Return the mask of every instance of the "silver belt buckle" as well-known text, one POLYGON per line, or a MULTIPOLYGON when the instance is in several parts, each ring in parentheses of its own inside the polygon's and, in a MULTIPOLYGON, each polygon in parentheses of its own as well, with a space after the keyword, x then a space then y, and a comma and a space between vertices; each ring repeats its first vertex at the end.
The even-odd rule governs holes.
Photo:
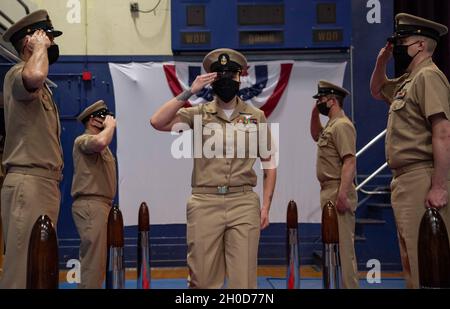
POLYGON ((224 194, 228 193, 229 189, 229 187, 227 186, 218 186, 217 189, 218 194, 224 194))

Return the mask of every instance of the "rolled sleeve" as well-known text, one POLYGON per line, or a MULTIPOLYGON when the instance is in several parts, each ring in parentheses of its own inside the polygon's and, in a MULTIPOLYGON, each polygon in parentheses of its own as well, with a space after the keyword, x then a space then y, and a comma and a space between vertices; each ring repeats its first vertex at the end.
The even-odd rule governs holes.
POLYGON ((38 95, 39 91, 37 90, 33 92, 28 91, 25 86, 23 82, 22 72, 23 70, 23 64, 15 66, 11 73, 10 77, 12 80, 12 95, 16 101, 30 101, 35 99, 38 95))
POLYGON ((431 116, 438 114, 443 113, 447 119, 450 119, 450 89, 448 84, 438 72, 430 70, 426 70, 417 77, 417 81, 414 85, 413 94, 420 107, 420 108, 428 123, 431 116))
POLYGON ((351 124, 346 122, 342 122, 337 125, 333 133, 336 144, 337 151, 341 159, 348 155, 352 155, 355 156, 356 152, 356 133, 355 129, 351 124))
POLYGON ((194 116, 200 114, 200 111, 198 106, 193 106, 195 107, 182 108, 179 110, 178 111, 176 115, 181 119, 181 122, 188 124, 191 129, 193 129, 194 123, 194 116))
POLYGON ((92 154, 96 152, 92 149, 94 136, 89 134, 85 134, 78 137, 75 142, 75 145, 78 146, 81 151, 82 152, 86 154, 92 154))

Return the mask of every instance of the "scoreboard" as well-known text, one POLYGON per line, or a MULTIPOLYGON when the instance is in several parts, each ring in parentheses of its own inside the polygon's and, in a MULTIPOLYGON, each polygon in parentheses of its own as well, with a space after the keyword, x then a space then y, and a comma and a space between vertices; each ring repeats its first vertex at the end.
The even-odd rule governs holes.
POLYGON ((252 0, 171 0, 172 48, 174 52, 208 50, 225 47, 242 50, 278 50, 301 49, 336 48, 349 48, 351 41, 352 18, 351 0, 252 0))

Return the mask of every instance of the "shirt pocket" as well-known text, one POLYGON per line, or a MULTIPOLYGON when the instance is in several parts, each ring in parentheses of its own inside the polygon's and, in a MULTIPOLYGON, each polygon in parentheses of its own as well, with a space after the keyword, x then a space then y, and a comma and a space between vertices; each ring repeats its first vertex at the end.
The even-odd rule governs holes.
POLYGON ((399 88, 399 90, 395 93, 389 110, 389 114, 393 112, 398 112, 404 110, 406 103, 407 95, 408 97, 409 80, 405 80, 399 88))
POLYGON ((208 138, 216 135, 217 134, 222 135, 222 138, 225 134, 225 128, 219 122, 211 120, 203 120, 202 123, 202 134, 203 138, 208 138))
POLYGON ((398 100, 394 100, 392 104, 390 110, 390 114, 391 112, 395 112, 397 113, 402 111, 403 110, 404 110, 406 103, 406 101, 402 99, 396 99, 398 100))
MULTIPOLYGON (((202 157, 209 159, 214 158, 222 158, 224 155, 224 141, 226 134, 224 127, 217 121, 211 120, 203 120, 201 129, 202 143, 201 151, 202 157)), ((196 144, 197 132, 194 132, 194 145, 196 144)))
POLYGON ((242 157, 249 158, 255 158, 259 156, 259 143, 258 128, 256 124, 250 124, 246 125, 239 123, 234 125, 235 132, 234 139, 235 147, 237 154, 238 159, 242 157))
POLYGON ((400 99, 394 101, 391 106, 389 113, 389 115, 388 126, 392 127, 394 131, 401 130, 405 130, 410 128, 410 118, 408 110, 406 96, 405 98, 400 100, 400 99))
POLYGON ((321 134, 317 143, 319 147, 324 147, 328 145, 329 144, 330 134, 331 133, 325 132, 321 134))

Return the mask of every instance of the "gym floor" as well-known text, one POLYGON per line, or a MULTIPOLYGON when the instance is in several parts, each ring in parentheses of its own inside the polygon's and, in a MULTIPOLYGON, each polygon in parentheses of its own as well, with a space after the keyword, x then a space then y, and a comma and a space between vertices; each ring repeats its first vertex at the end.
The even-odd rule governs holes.
MULTIPOLYGON (((153 268, 151 275, 151 289, 187 289, 187 268, 181 267, 179 268, 153 268)), ((275 266, 264 266, 258 268, 258 289, 286 289, 286 271, 285 267, 275 266)), ((364 289, 405 289, 405 284, 401 272, 386 272, 382 273, 380 283, 369 283, 366 279, 366 272, 359 272, 360 283, 360 287, 364 289)), ((300 285, 300 289, 322 289, 322 272, 313 266, 302 266, 300 269, 300 276, 301 280, 300 285)), ((125 285, 127 289, 136 289, 136 269, 127 269, 126 274, 126 283, 125 285)), ((63 271, 60 274, 60 289, 75 289, 77 284, 69 284, 66 279, 67 272, 63 271)))

